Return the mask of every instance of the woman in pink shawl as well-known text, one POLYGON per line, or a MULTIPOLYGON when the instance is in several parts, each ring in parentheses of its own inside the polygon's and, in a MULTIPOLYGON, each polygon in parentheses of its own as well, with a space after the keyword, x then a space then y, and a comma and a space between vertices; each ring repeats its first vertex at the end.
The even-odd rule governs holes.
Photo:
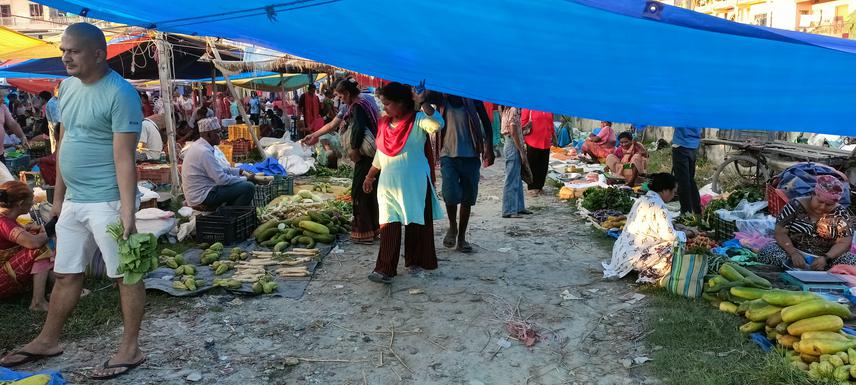
POLYGON ((582 151, 601 163, 605 162, 607 156, 613 152, 615 148, 616 138, 611 122, 607 121, 601 121, 601 130, 596 134, 591 134, 588 139, 586 139, 582 147, 582 151))

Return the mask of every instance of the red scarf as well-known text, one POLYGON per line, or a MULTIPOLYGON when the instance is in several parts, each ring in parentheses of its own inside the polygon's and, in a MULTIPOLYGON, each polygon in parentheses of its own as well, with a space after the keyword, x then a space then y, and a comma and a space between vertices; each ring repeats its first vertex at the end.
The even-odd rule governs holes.
POLYGON ((394 128, 390 126, 391 118, 387 116, 382 117, 378 124, 378 134, 376 142, 377 149, 388 156, 397 156, 402 150, 406 143, 415 122, 415 114, 413 112, 399 120, 399 128, 394 128))

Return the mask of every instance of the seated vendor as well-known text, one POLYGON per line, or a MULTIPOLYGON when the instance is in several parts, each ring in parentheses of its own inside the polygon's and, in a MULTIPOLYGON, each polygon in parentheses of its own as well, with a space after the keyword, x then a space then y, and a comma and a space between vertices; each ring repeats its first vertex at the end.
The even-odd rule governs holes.
POLYGON ((849 225, 850 219, 847 209, 839 203, 844 191, 843 182, 833 176, 823 175, 817 177, 815 188, 810 196, 793 199, 779 213, 775 230, 775 241, 762 249, 759 253, 759 261, 780 267, 790 267, 809 270, 826 270, 836 264, 856 265, 856 255, 850 253, 853 231, 849 225))
POLYGON ((142 155, 144 160, 158 160, 164 148, 164 144, 161 131, 166 129, 165 117, 163 113, 149 116, 143 120, 138 146, 138 152, 142 155))
POLYGON ((673 248, 679 240, 685 238, 684 234, 674 228, 666 204, 676 196, 677 184, 674 176, 666 172, 650 175, 649 191, 635 202, 627 218, 624 229, 614 245, 610 264, 603 263, 605 278, 621 278, 634 270, 638 272, 638 282, 655 283, 670 273, 673 248))
POLYGON ((602 163, 604 162, 606 157, 614 151, 616 139, 612 127, 612 123, 608 121, 601 121, 601 129, 597 134, 593 133, 586 139, 582 147, 583 153, 602 163))
POLYGON ((20 215, 28 214, 33 204, 33 193, 27 185, 18 181, 11 181, 0 184, 0 266, 7 266, 0 269, 0 299, 12 297, 21 294, 32 284, 33 293, 29 309, 36 311, 47 311, 46 286, 49 273, 53 267, 52 253, 46 246, 48 239, 48 235, 42 226, 32 225, 25 228, 18 224, 16 220, 20 215), (14 276, 9 274, 10 268, 14 276))
POLYGON ((644 146, 634 140, 631 132, 623 132, 618 135, 619 147, 615 148, 614 152, 606 157, 606 164, 613 175, 624 176, 628 186, 634 186, 640 173, 645 173, 648 158, 648 154, 644 146))
POLYGON ((220 143, 221 137, 221 127, 217 118, 205 118, 196 123, 200 137, 191 145, 184 156, 184 162, 182 168, 182 185, 187 203, 191 207, 207 212, 223 205, 232 206, 250 206, 253 200, 255 185, 247 180, 253 174, 221 164, 216 158, 214 147, 220 143))

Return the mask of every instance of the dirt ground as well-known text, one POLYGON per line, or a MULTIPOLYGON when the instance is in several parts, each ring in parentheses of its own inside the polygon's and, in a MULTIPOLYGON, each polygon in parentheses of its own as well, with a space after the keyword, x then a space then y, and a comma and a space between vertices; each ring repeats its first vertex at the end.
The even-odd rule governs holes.
MULTIPOLYGON (((467 255, 443 249, 440 241, 448 223, 444 220, 434 222, 441 268, 422 277, 408 276, 401 260, 399 275, 389 287, 366 280, 374 264, 378 246, 340 245, 345 252, 328 256, 301 300, 209 294, 178 303, 174 309, 146 316, 141 339, 148 362, 124 378, 106 382, 118 384, 420 384, 648 384, 657 382, 646 375, 643 318, 644 301, 626 281, 603 282, 599 262, 609 257, 609 244, 576 216, 570 206, 549 195, 526 201, 535 214, 523 219, 501 219, 502 163, 484 171, 480 195, 471 223, 470 237, 477 253, 467 255), (531 347, 509 336, 534 336, 538 338, 531 347), (300 364, 289 366, 286 357, 297 357, 300 364)), ((112 332, 67 344, 64 355, 25 369, 60 368, 71 383, 87 383, 81 372, 107 359, 120 335, 122 325, 116 325, 112 332)))

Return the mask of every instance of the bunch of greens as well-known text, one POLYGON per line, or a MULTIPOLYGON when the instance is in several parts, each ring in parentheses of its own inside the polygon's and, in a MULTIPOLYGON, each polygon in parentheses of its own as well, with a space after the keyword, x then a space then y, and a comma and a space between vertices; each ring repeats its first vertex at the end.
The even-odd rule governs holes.
POLYGON ((727 200, 731 209, 734 209, 739 204, 741 200, 745 199, 749 202, 757 202, 762 201, 765 199, 763 190, 758 186, 748 186, 739 188, 730 194, 727 200))
POLYGON ((351 178, 353 174, 353 170, 351 166, 345 165, 340 165, 338 168, 334 169, 326 167, 320 165, 316 165, 315 169, 310 170, 308 176, 319 177, 351 178))
POLYGON ((123 278, 124 284, 131 285, 140 281, 144 275, 157 268, 158 264, 157 239, 152 233, 140 234, 131 234, 127 240, 123 239, 124 227, 121 223, 115 223, 107 227, 107 233, 118 242, 119 250, 119 262, 118 273, 123 274, 123 278))
POLYGON ((353 207, 352 203, 338 200, 330 200, 324 203, 327 208, 334 210, 339 213, 346 218, 351 218, 353 214, 353 207))
POLYGON ((606 188, 593 188, 586 190, 583 194, 582 206, 589 211, 594 211, 604 209, 611 209, 619 211, 623 213, 629 213, 632 207, 633 203, 630 190, 611 187, 606 188))
POLYGON ((688 213, 684 213, 675 219, 675 223, 683 225, 688 227, 695 228, 702 230, 710 230, 710 226, 708 222, 704 220, 700 214, 688 213))
POLYGON ((733 208, 726 199, 716 199, 710 201, 703 211, 702 218, 703 221, 711 225, 716 217, 715 212, 720 209, 730 210, 733 208))

